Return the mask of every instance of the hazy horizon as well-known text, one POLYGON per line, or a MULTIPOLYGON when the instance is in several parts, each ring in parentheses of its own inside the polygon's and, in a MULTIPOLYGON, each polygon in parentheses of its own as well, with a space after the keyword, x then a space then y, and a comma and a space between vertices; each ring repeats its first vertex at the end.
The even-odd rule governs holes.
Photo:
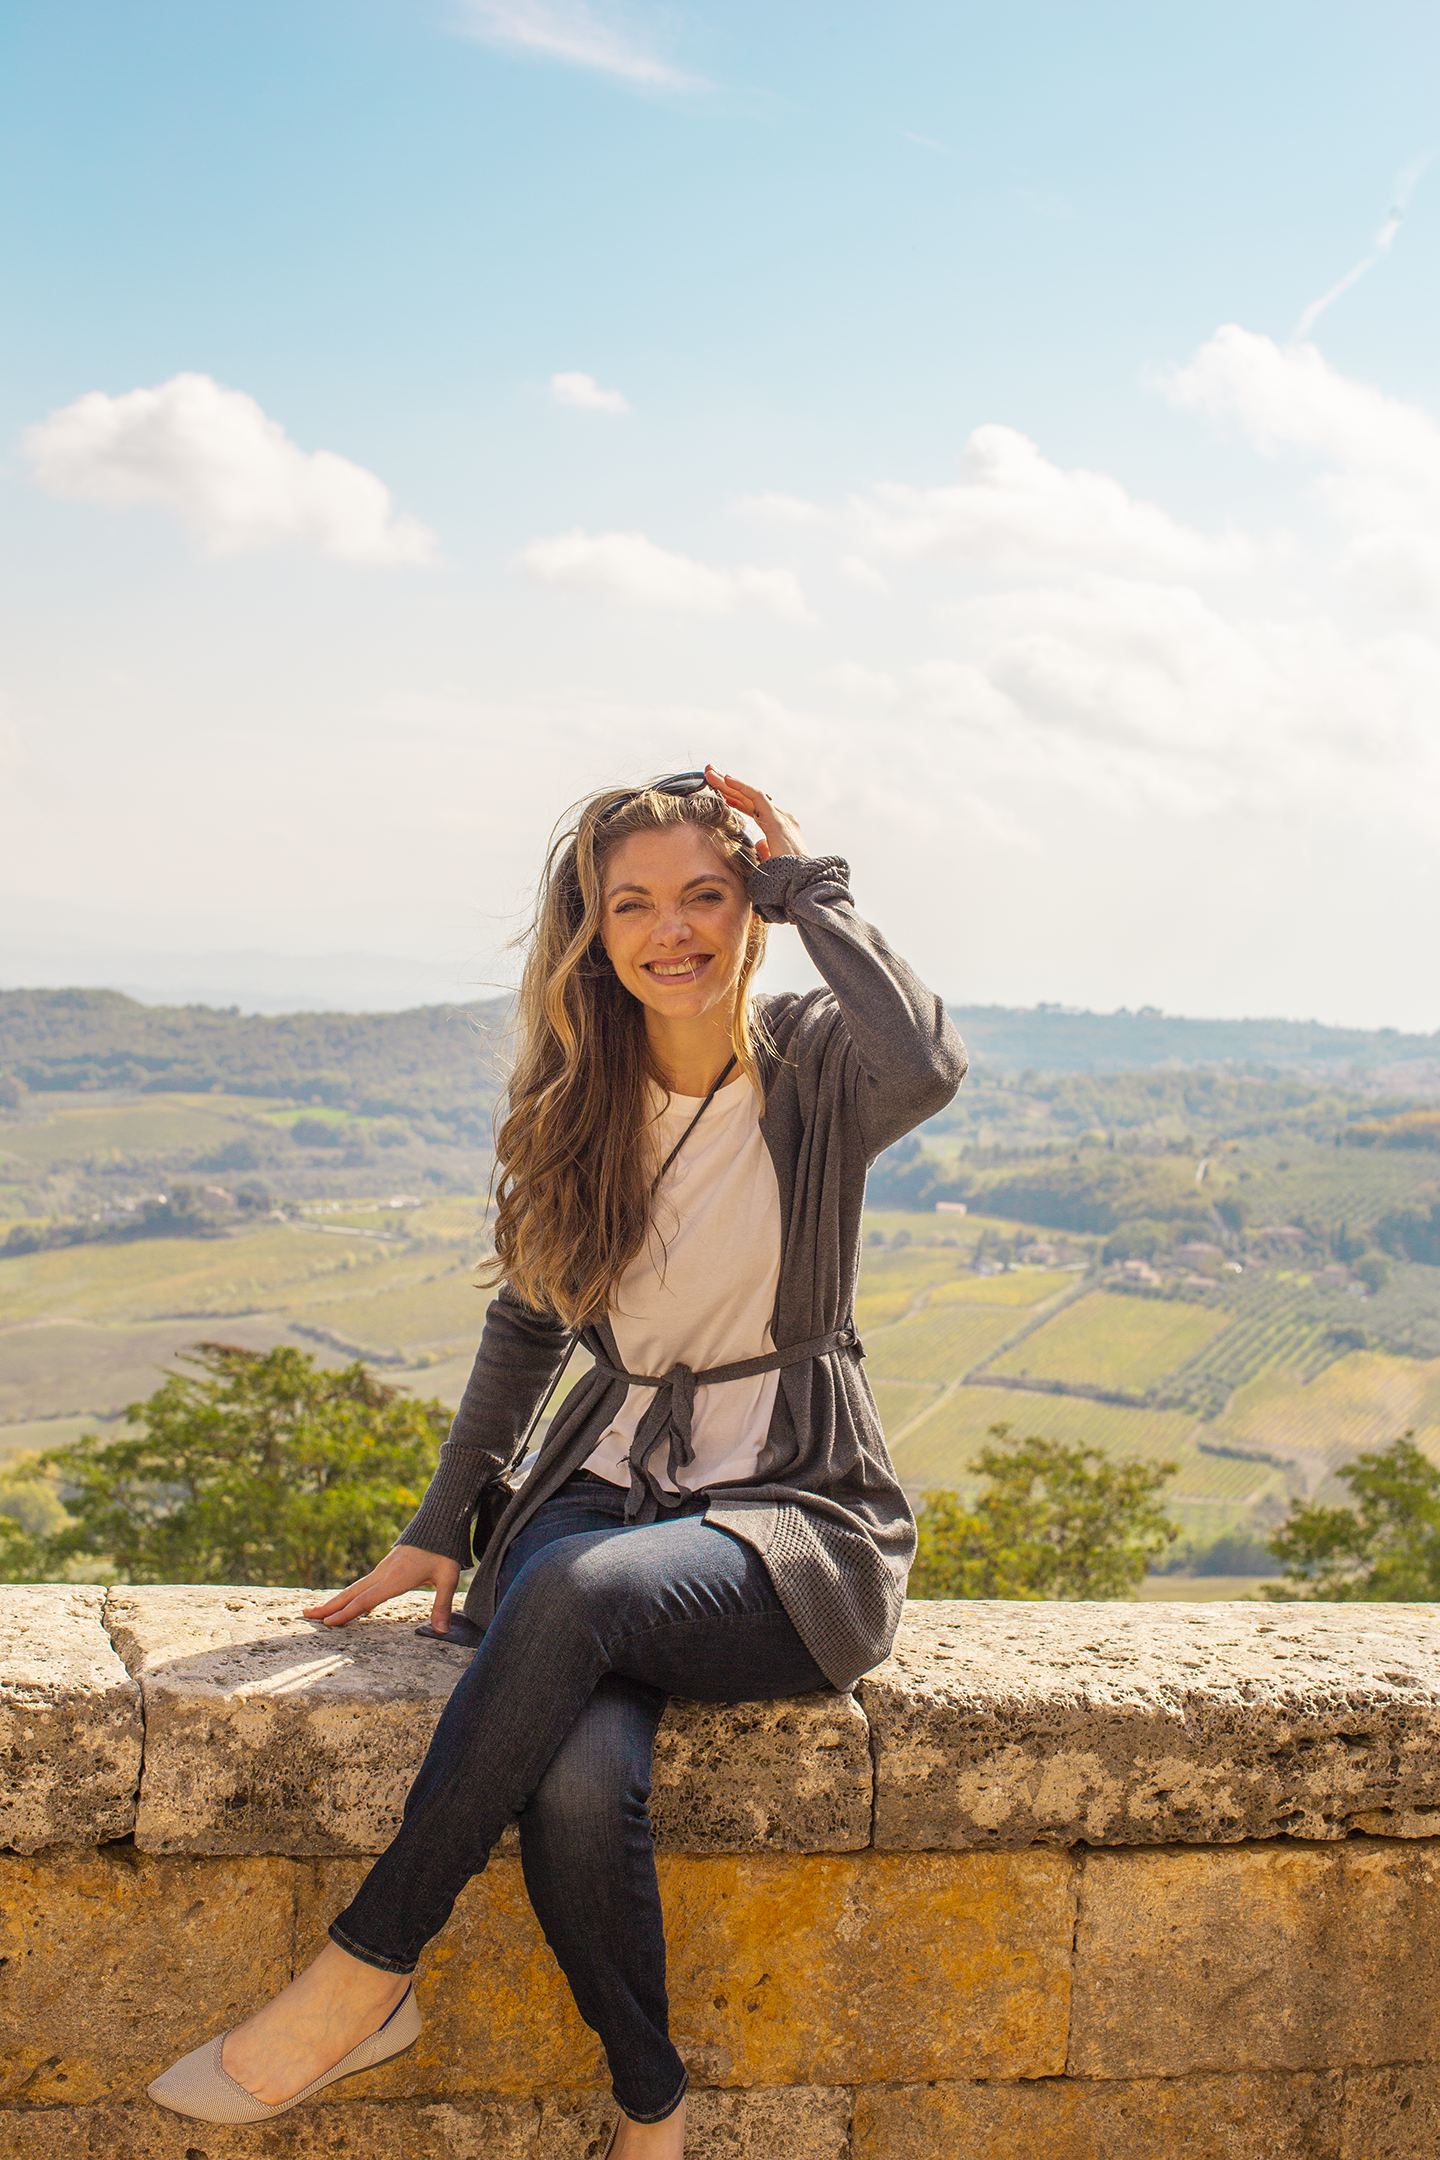
MULTIPOLYGON (((115 990, 147 1006, 200 1005, 260 1016, 320 1012, 397 1013, 432 1004, 469 1004, 512 995, 513 984, 454 973, 411 957, 357 951, 303 955, 276 955, 258 951, 80 956, 72 974, 43 957, 27 968, 24 958, 0 949, 0 995, 10 991, 115 990)), ((1393 1031, 1387 1022, 1376 1027, 1304 1013, 1252 1012, 1185 1013, 1169 1008, 1121 1005, 1104 1009, 1052 1000, 981 1000, 956 997, 937 984, 946 1006, 1103 1019, 1149 1015, 1200 1025, 1274 1024, 1373 1033, 1393 1031)), ((758 981, 762 990, 811 987, 819 978, 800 954, 769 959, 758 981)), ((1402 1036, 1426 1039, 1440 1030, 1401 1030, 1402 1036)))

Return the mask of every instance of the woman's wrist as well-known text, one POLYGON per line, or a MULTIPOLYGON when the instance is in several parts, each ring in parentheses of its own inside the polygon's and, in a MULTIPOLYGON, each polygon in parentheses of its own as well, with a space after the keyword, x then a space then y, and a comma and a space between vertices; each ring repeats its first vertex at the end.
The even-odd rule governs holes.
POLYGON ((775 856, 760 862, 750 875, 749 890, 752 905, 764 921, 774 924, 789 921, 794 900, 822 884, 836 888, 837 895, 848 899, 849 865, 843 857, 775 856))

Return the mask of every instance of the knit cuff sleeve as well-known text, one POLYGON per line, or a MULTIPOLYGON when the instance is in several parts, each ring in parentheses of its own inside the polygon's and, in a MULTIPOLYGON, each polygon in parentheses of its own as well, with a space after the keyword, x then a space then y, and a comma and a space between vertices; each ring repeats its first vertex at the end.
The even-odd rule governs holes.
POLYGON ((417 1513, 395 1542, 447 1556, 466 1569, 473 1565, 471 1528, 480 1490, 495 1477, 493 1463, 472 1450, 442 1449, 437 1467, 417 1513))
POLYGON ((821 883, 837 889, 838 893, 849 899, 849 864, 844 858, 833 856, 817 858, 784 856, 770 858, 759 863, 751 874, 748 889, 752 906, 765 922, 775 924, 790 920, 793 900, 821 883))

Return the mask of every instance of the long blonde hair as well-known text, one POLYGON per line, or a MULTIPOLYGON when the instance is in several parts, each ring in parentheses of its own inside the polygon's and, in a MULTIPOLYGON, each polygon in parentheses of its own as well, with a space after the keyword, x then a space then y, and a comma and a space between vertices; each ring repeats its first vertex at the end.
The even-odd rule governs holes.
MULTIPOLYGON (((657 1157, 650 1083, 662 1084, 646 1034, 644 1007, 618 980, 601 941, 604 864, 614 848, 634 834, 694 825, 710 838, 718 854, 746 880, 757 859, 740 817, 711 788, 683 798, 650 788, 602 791, 577 805, 553 835, 537 897, 518 1002, 516 1050, 496 1154, 494 1252, 485 1279, 506 1279, 526 1302, 577 1326, 604 1311, 620 1278, 645 1245, 657 1157)), ((764 1032, 751 1004, 750 986, 765 951, 765 925, 753 914, 733 1006, 730 1036, 737 1063, 758 1091, 764 1032)))

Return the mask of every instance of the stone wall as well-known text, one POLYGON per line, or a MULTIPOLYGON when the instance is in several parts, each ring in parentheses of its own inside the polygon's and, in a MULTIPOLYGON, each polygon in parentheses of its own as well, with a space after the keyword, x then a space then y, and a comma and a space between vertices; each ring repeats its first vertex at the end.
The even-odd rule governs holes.
MULTIPOLYGON (((690 2150, 702 2160, 1333 2160, 1432 2160, 1440 2148, 1440 1617, 1427 1607, 1014 1605, 911 1605, 894 1657, 856 1691, 722 1710, 672 1705, 657 1750, 654 1815, 669 1933, 674 2030, 695 2078, 690 2150)), ((602 2063, 530 1914, 510 1837, 427 1957, 418 1989, 426 2023, 417 2049, 324 2104, 255 2130, 216 2131, 162 2114, 142 2097, 157 2068, 241 2016, 309 1956, 371 1855, 386 1843, 434 1718, 468 1654, 414 1638, 423 1598, 336 1635, 303 1621, 299 1592, 19 1586, 0 1589, 0 2151, 19 2160, 320 2160, 596 2160, 614 2116, 602 2063)))

